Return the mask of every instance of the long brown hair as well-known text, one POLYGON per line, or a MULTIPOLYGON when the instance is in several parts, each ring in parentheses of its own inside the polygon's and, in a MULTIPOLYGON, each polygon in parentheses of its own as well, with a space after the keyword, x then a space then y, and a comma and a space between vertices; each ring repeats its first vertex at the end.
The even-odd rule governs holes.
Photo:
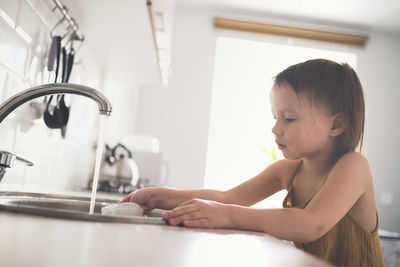
POLYGON ((275 83, 280 86, 287 84, 293 88, 297 95, 305 95, 313 105, 323 105, 332 114, 340 114, 344 120, 345 126, 344 132, 336 138, 336 154, 337 158, 348 152, 355 151, 358 145, 360 152, 362 147, 365 117, 365 104, 362 86, 356 73, 347 63, 339 64, 330 60, 320 59, 314 59, 297 64, 289 67, 280 73, 275 78, 275 83))

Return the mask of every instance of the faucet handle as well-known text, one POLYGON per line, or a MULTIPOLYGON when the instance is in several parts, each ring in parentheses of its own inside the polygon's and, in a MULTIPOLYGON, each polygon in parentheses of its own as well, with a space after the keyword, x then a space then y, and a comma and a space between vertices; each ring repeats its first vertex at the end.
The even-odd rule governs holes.
POLYGON ((28 160, 18 156, 10 152, 4 151, 0 151, 0 166, 4 167, 8 167, 8 168, 12 167, 12 165, 15 159, 20 161, 24 163, 29 166, 33 166, 33 164, 32 162, 28 160))
POLYGON ((15 159, 20 161, 23 162, 29 166, 33 166, 33 163, 30 161, 20 157, 12 153, 5 151, 0 151, 0 181, 1 181, 5 174, 6 170, 6 168, 11 168, 13 163, 15 159))
POLYGON ((18 160, 24 163, 28 166, 32 166, 34 165, 33 162, 30 161, 19 156, 16 156, 16 160, 18 160))

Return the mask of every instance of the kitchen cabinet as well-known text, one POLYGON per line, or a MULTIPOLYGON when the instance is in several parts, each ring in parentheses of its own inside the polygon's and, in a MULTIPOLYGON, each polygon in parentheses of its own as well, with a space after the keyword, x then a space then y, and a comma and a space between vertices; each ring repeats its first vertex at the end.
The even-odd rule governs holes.
POLYGON ((161 81, 164 86, 167 86, 169 81, 171 69, 170 67, 171 61, 171 41, 173 22, 174 4, 175 0, 148 0, 150 8, 152 23, 157 50, 161 77, 161 81))

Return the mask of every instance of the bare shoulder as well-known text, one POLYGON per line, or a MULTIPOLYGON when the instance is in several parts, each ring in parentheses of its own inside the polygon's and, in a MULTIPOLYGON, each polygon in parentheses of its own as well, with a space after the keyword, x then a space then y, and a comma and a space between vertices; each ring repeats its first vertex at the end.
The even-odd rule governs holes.
POLYGON ((365 156, 358 152, 349 152, 347 153, 346 153, 342 156, 341 157, 338 161, 352 161, 361 163, 368 164, 368 161, 365 156))
POLYGON ((289 181, 297 169, 301 161, 300 159, 298 160, 291 160, 283 159, 278 161, 271 165, 271 167, 279 178, 283 187, 287 189, 289 182, 289 181))
POLYGON ((371 190, 373 186, 372 177, 370 169, 368 160, 361 153, 355 152, 350 152, 345 154, 335 163, 330 172, 329 176, 331 180, 339 183, 348 185, 349 186, 356 187, 361 191, 361 195, 371 190))
POLYGON ((365 156, 364 157, 361 153, 355 152, 349 152, 345 154, 334 164, 332 171, 342 171, 351 172, 358 175, 355 176, 359 177, 369 177, 370 175, 370 170, 369 163, 365 156))

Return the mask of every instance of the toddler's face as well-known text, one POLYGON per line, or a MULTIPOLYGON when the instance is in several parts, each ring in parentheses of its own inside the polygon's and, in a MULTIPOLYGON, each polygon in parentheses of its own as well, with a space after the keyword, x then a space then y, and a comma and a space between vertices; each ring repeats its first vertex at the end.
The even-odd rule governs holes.
POLYGON ((289 85, 281 86, 274 85, 270 94, 270 99, 273 115, 276 121, 272 131, 276 138, 275 139, 279 149, 282 150, 284 157, 288 159, 297 159, 317 155, 329 146, 333 145, 333 141, 329 134, 332 123, 332 116, 328 115, 328 111, 310 104, 307 97, 297 94, 289 85))

